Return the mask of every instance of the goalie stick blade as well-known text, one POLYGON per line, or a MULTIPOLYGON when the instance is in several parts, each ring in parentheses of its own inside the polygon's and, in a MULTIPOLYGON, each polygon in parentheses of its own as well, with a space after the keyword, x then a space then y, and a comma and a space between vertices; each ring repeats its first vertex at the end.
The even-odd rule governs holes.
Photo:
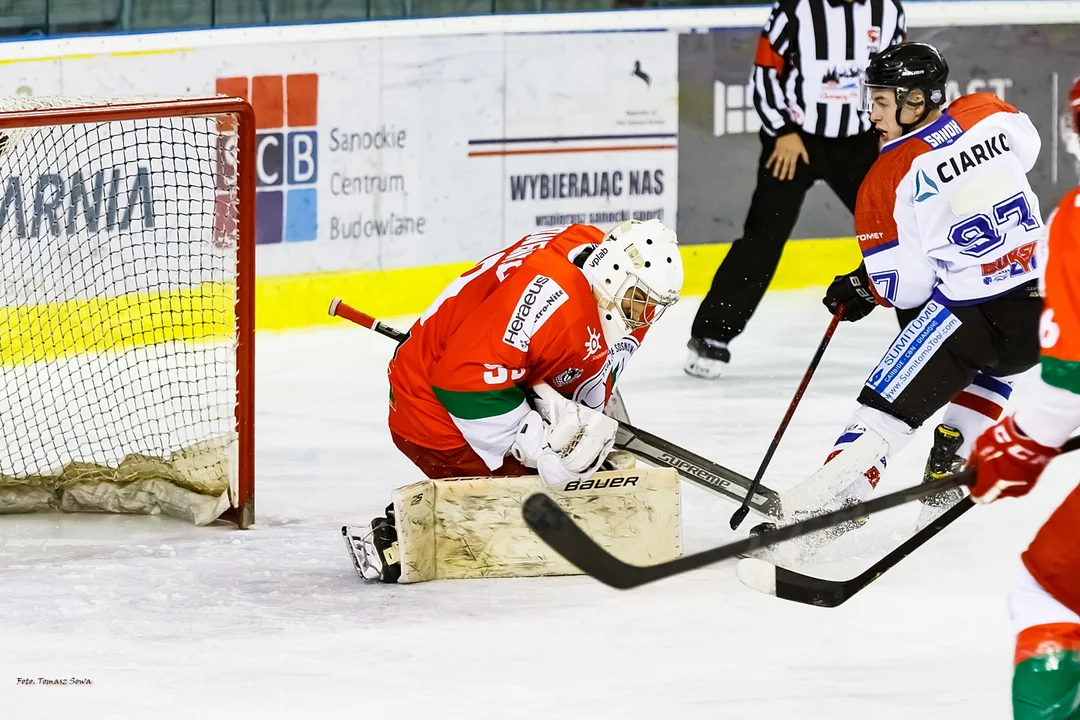
POLYGON ((762 560, 751 558, 741 560, 737 568, 737 575, 743 583, 752 589, 789 601, 821 607, 832 608, 841 605, 881 576, 973 507, 974 503, 966 497, 857 576, 847 580, 829 580, 815 577, 777 566, 762 560))

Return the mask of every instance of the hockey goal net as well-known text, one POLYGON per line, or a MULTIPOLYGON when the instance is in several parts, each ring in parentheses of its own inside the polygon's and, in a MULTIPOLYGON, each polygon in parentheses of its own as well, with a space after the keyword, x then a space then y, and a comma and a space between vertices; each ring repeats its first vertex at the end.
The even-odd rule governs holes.
POLYGON ((0 514, 51 510, 171 514, 204 525, 220 517, 246 528, 253 520, 254 300, 254 123, 250 105, 236 98, 98 100, 22 97, 0 101, 0 514))

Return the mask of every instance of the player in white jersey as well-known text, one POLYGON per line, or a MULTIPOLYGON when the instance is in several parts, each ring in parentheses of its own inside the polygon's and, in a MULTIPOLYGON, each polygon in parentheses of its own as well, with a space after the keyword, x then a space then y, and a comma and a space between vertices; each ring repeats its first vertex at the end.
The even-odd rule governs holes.
MULTIPOLYGON (((943 110, 948 66, 935 48, 921 43, 905 43, 887 49, 873 59, 864 74, 872 121, 884 139, 881 154, 860 188, 856 211, 856 228, 864 262, 855 272, 836 278, 823 301, 834 313, 843 310, 845 320, 858 320, 879 304, 895 308, 904 327, 866 381, 858 398, 860 405, 820 471, 781 497, 786 520, 867 498, 889 458, 906 445, 920 425, 951 401, 944 424, 937 428, 926 478, 943 475, 963 464, 976 437, 1000 415, 1011 390, 1011 378, 1039 362, 1038 322, 1041 309, 1035 248, 1046 234, 1036 197, 1026 178, 1040 150, 1040 137, 1028 117, 994 95, 983 93, 961 97, 943 110)), ((960 498, 957 494, 931 499, 928 504, 939 508, 960 498)))

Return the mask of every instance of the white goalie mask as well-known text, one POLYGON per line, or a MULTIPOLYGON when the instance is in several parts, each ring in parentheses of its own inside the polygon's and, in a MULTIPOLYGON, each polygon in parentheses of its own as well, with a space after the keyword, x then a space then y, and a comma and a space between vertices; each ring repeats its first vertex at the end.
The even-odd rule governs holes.
POLYGON ((635 329, 653 323, 678 300, 684 277, 682 262, 675 233, 656 219, 642 222, 634 220, 624 222, 612 229, 586 260, 582 269, 589 280, 599 307, 602 330, 609 347, 635 329))

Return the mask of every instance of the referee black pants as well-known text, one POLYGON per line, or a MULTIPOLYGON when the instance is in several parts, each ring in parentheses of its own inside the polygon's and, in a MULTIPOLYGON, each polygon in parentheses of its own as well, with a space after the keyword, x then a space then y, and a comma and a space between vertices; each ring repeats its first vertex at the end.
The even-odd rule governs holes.
POLYGON ((761 131, 762 150, 757 173, 757 184, 741 238, 736 240, 715 275, 711 288, 699 308, 691 330, 691 336, 728 342, 741 333, 760 302, 776 270, 785 244, 796 222, 806 193, 817 179, 824 180, 848 208, 854 212, 859 185, 878 156, 878 135, 872 132, 850 137, 833 139, 800 133, 810 159, 809 166, 800 159, 793 180, 779 180, 764 166, 776 145, 776 139, 761 131))

